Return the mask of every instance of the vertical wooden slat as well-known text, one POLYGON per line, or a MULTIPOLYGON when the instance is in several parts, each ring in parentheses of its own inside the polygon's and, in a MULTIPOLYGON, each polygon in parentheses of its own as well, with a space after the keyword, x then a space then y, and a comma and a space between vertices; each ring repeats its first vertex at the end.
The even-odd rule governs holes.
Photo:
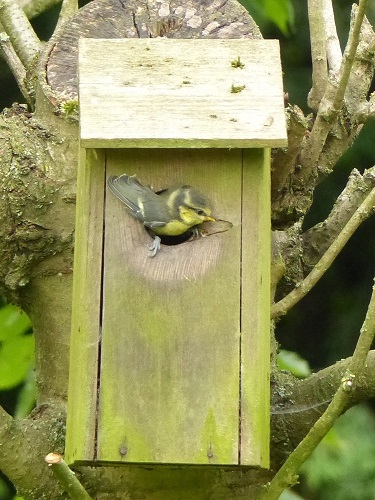
POLYGON ((66 448, 65 456, 68 463, 78 460, 94 460, 97 393, 97 379, 100 326, 102 253, 105 163, 104 164, 104 150, 81 150, 77 182, 77 200, 74 265, 72 326, 70 352, 70 364, 66 448))
POLYGON ((234 223, 229 231, 172 247, 163 246, 156 258, 148 258, 146 246, 150 239, 141 224, 128 215, 120 201, 108 192, 106 204, 104 291, 104 301, 97 460, 172 463, 238 464, 239 347, 240 327, 240 278, 242 153, 238 150, 107 150, 107 174, 137 174, 140 180, 159 188, 180 182, 194 185, 212 199, 215 215, 234 223))
POLYGON ((253 149, 244 151, 243 192, 242 253, 241 337, 241 465, 257 465, 269 467, 269 399, 270 395, 269 380, 270 358, 270 238, 271 234, 270 219, 270 149, 253 149))

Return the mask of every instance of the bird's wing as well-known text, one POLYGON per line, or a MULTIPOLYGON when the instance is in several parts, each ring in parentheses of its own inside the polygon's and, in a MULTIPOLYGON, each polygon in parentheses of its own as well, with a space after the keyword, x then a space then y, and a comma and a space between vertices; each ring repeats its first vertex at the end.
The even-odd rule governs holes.
POLYGON ((139 208, 138 201, 142 186, 139 183, 136 178, 125 174, 118 177, 114 176, 109 177, 107 182, 109 187, 114 194, 125 204, 133 216, 139 218, 143 218, 139 208))
POLYGON ((158 221, 144 221, 144 225, 150 229, 159 228, 157 227, 162 227, 166 226, 167 223, 166 222, 158 221))
POLYGON ((169 210, 165 200, 158 195, 153 192, 150 193, 143 193, 140 197, 139 201, 139 205, 143 215, 142 219, 145 226, 151 229, 165 226, 170 218, 169 214, 169 210))
POLYGON ((135 176, 130 176, 124 174, 118 177, 114 176, 109 177, 108 181, 108 185, 111 190, 126 206, 132 215, 142 221, 146 227, 152 228, 166 225, 168 218, 168 207, 164 199, 155 194, 150 188, 141 184, 135 176))

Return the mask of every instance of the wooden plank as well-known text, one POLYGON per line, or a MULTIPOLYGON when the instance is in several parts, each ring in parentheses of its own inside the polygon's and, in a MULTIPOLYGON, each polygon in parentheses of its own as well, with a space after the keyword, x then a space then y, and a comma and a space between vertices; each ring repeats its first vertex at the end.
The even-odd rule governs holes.
POLYGON ((144 182, 160 188, 180 182, 194 185, 211 198, 215 214, 233 223, 232 230, 175 246, 164 246, 155 258, 148 257, 146 243, 151 241, 142 225, 128 215, 120 201, 109 192, 106 201, 103 328, 98 433, 98 460, 170 463, 238 464, 240 289, 242 151, 216 150, 154 150, 151 156, 149 150, 107 150, 107 175, 124 173, 135 174, 144 182))
POLYGON ((245 465, 258 465, 269 468, 269 451, 270 389, 269 385, 270 355, 270 241, 271 232, 270 221, 270 150, 244 150, 243 191, 242 276, 241 311, 241 453, 240 464, 245 465))
POLYGON ((92 150, 86 151, 81 148, 77 184, 77 203, 75 241, 72 317, 68 406, 65 460, 69 463, 79 460, 94 460, 96 418, 98 357, 100 325, 101 291, 102 237, 104 198, 104 152, 92 150))
POLYGON ((158 38, 154 39, 81 39, 79 47, 79 81, 81 140, 86 147, 211 147, 278 147, 286 145, 286 131, 282 79, 278 40, 228 39, 178 39, 158 38))

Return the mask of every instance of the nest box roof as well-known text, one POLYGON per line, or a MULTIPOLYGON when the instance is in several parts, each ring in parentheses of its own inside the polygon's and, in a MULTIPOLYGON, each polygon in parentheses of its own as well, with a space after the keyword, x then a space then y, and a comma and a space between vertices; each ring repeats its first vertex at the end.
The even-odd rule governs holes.
POLYGON ((85 147, 161 147, 256 148, 286 146, 286 130, 281 67, 278 40, 226 39, 179 39, 157 38, 153 39, 81 39, 79 47, 79 96, 81 144, 85 147))

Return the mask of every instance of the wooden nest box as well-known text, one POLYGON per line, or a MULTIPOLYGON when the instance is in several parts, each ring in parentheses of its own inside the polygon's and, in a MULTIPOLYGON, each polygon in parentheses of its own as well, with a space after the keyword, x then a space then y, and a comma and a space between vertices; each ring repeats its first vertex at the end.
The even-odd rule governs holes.
POLYGON ((278 41, 270 40, 224 39, 157 39, 81 39, 79 49, 80 157, 78 184, 73 309, 66 454, 68 463, 125 463, 269 466, 270 214, 270 148, 287 145, 278 41), (155 257, 150 258, 147 245, 153 240, 140 221, 130 216, 122 202, 106 188, 109 175, 131 174, 156 191, 181 182, 198 188, 212 202, 212 215, 220 220, 205 229, 205 236, 173 245, 163 244, 155 257))

